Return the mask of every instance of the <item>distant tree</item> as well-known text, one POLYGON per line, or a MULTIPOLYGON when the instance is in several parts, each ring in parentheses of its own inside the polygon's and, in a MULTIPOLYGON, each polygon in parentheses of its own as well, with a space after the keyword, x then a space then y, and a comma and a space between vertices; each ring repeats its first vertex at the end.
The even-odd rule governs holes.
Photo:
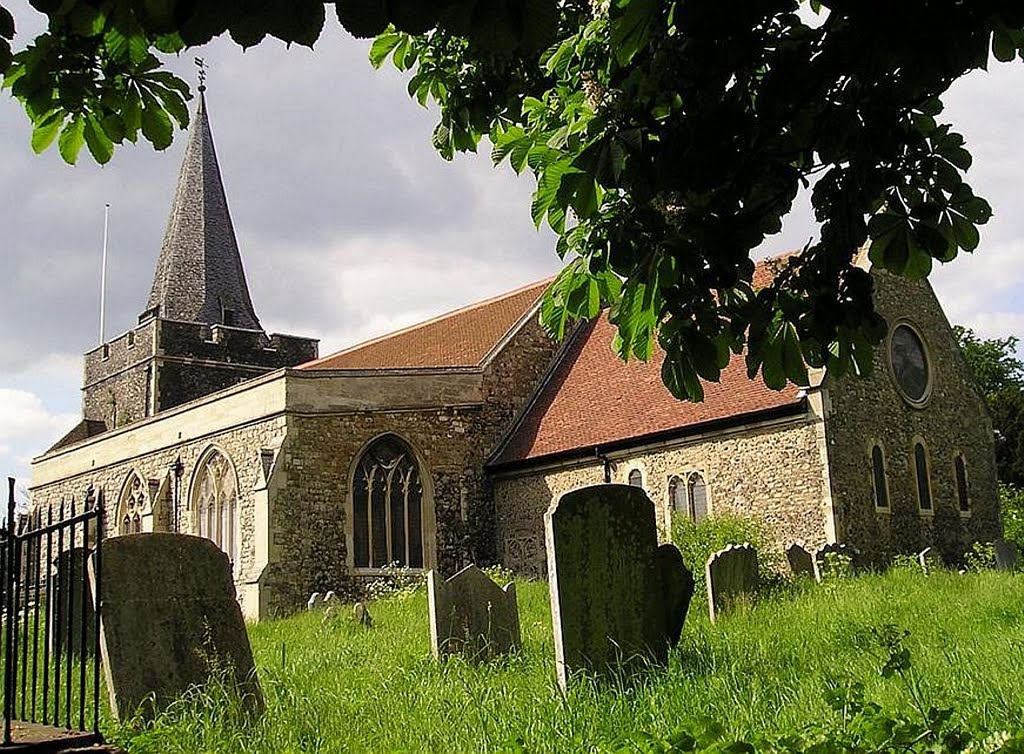
MULTIPOLYGON (((494 159, 536 176, 532 218, 554 228, 566 266, 545 297, 541 318, 553 334, 562 335, 571 320, 596 317, 606 307, 619 332, 614 346, 622 357, 651 358, 656 338, 665 351, 663 381, 677 396, 702 399, 701 380, 718 380, 731 355, 745 352, 747 371, 773 388, 807 381, 806 366, 825 367, 834 375, 866 372, 887 325, 873 308, 871 277, 852 261, 867 242, 872 264, 910 278, 925 278, 934 264, 975 248, 992 210, 962 179, 973 158, 951 125, 937 120, 951 83, 973 70, 1024 56, 1024 3, 1016 0, 341 0, 332 4, 341 25, 358 37, 376 37, 370 59, 410 71, 409 93, 423 104, 433 100, 441 115, 432 142, 444 157, 475 149, 485 135, 494 144, 494 159), (752 251, 779 229, 800 190, 812 186, 812 202, 821 238, 781 264, 770 286, 754 291, 752 251)), ((186 125, 188 86, 162 68, 157 54, 176 53, 225 33, 245 48, 268 36, 312 47, 326 22, 323 0, 29 0, 48 20, 48 30, 16 55, 0 41, 0 72, 34 124, 32 147, 40 152, 56 140, 62 157, 73 163, 84 145, 99 163, 109 160, 116 145, 142 137, 159 149, 171 144, 174 124, 186 125)), ((13 39, 15 19, 0 7, 0 40, 13 39)))
POLYGON ((979 339, 971 329, 957 326, 955 330, 964 356, 987 401, 994 427, 999 434, 996 447, 997 465, 1000 482, 1024 487, 1024 363, 1017 355, 1018 338, 1012 336, 993 339, 979 339))

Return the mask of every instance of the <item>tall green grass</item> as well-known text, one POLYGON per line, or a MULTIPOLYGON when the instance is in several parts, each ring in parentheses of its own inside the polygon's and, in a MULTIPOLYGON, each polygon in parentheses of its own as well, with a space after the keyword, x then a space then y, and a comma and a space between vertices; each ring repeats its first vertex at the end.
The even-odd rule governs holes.
POLYGON ((777 734, 832 715, 821 694, 828 683, 864 682, 867 696, 893 709, 910 708, 904 689, 878 673, 883 657, 870 638, 870 628, 891 623, 910 629, 914 666, 932 703, 951 706, 991 728, 1024 729, 1024 578, 995 573, 922 575, 909 570, 805 586, 796 596, 774 597, 711 624, 696 603, 667 669, 653 672, 630 688, 581 680, 563 696, 554 682, 553 654, 546 583, 517 583, 524 641, 523 652, 505 661, 477 667, 455 660, 440 665, 429 656, 426 598, 422 591, 371 604, 376 627, 367 630, 350 620, 347 610, 332 619, 315 612, 251 627, 251 637, 268 710, 260 720, 247 721, 225 690, 214 688, 192 694, 149 726, 113 728, 107 733, 130 752, 256 752, 525 751, 548 752, 591 751, 611 748, 645 732, 668 733, 687 720, 709 716, 737 735, 777 734))

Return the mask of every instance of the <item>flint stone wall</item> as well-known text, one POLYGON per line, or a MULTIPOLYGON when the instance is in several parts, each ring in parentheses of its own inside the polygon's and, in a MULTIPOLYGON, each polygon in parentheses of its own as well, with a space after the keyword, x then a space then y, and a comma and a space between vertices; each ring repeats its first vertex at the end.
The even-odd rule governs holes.
POLYGON ((892 325, 907 321, 924 340, 932 372, 932 392, 924 408, 913 407, 901 397, 893 378, 886 341, 876 349, 872 374, 865 379, 826 380, 828 408, 826 426, 832 495, 836 511, 837 539, 855 546, 869 563, 883 563, 898 553, 915 555, 926 547, 935 547, 946 562, 957 562, 974 541, 991 541, 1001 534, 992 425, 983 399, 979 394, 947 319, 927 282, 907 281, 881 271, 873 271, 876 308, 892 325), (919 511, 912 455, 914 440, 922 437, 929 456, 933 513, 919 511), (873 442, 879 442, 884 452, 890 504, 888 511, 875 507, 870 453, 873 442), (953 459, 958 452, 964 454, 971 506, 970 514, 960 515, 953 459))
MULTIPOLYGON (((677 445, 612 455, 614 482, 626 483, 630 469, 641 468, 645 491, 655 504, 660 539, 665 542, 671 521, 669 480, 693 471, 701 472, 708 486, 708 511, 754 517, 763 522, 772 534, 779 552, 790 542, 800 539, 814 547, 826 542, 826 505, 821 423, 802 417, 775 424, 724 432, 716 436, 680 441, 677 445)), ((503 565, 527 576, 544 576, 546 566, 542 520, 548 501, 576 487, 604 482, 604 467, 599 461, 499 476, 493 484, 499 558, 503 565)))

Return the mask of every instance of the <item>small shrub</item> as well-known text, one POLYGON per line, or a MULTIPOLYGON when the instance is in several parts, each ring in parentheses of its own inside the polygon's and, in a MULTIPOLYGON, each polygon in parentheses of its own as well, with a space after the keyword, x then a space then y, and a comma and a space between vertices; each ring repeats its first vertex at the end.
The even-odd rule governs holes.
POLYGON ((783 587, 789 581, 782 575, 784 571, 781 553, 777 552, 775 544, 761 524, 753 519, 735 515, 723 514, 709 517, 696 524, 680 516, 672 524, 672 541, 680 550, 685 564, 693 573, 695 581, 695 594, 707 596, 704 570, 707 559, 714 553, 731 544, 740 544, 748 542, 757 549, 762 591, 769 591, 783 587))
POLYGON ((1015 485, 1000 483, 999 488, 999 498, 1005 539, 1016 542, 1019 547, 1024 547, 1024 489, 1015 485))
POLYGON ((976 572, 981 572, 995 568, 996 561, 995 556, 995 549, 992 543, 975 542, 972 546, 970 550, 965 553, 964 558, 964 565, 967 571, 976 572))

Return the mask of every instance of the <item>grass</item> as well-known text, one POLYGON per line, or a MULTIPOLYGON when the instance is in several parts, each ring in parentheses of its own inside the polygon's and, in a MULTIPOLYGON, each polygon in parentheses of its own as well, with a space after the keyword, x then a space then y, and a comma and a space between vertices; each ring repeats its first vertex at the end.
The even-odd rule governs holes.
POLYGON ((884 658, 870 639, 870 628, 888 623, 909 629, 913 663, 930 703, 951 707, 991 729, 1024 729, 1024 579, 1004 574, 937 574, 927 578, 907 569, 819 585, 805 585, 710 624, 703 604, 694 601, 681 642, 665 671, 654 672, 630 688, 581 680, 564 697, 555 686, 546 583, 518 583, 524 650, 507 661, 476 667, 458 661, 436 664, 429 655, 424 591, 372 603, 375 627, 367 631, 350 620, 347 612, 325 621, 318 612, 252 626, 251 638, 268 709, 262 719, 247 722, 223 690, 196 691, 145 729, 115 728, 107 734, 131 752, 266 752, 509 751, 556 752, 610 749, 643 732, 668 733, 685 721, 703 717, 715 718, 737 736, 779 733, 832 716, 821 694, 828 683, 864 682, 867 697, 894 709, 910 709, 910 700, 901 685, 878 674, 884 658))

